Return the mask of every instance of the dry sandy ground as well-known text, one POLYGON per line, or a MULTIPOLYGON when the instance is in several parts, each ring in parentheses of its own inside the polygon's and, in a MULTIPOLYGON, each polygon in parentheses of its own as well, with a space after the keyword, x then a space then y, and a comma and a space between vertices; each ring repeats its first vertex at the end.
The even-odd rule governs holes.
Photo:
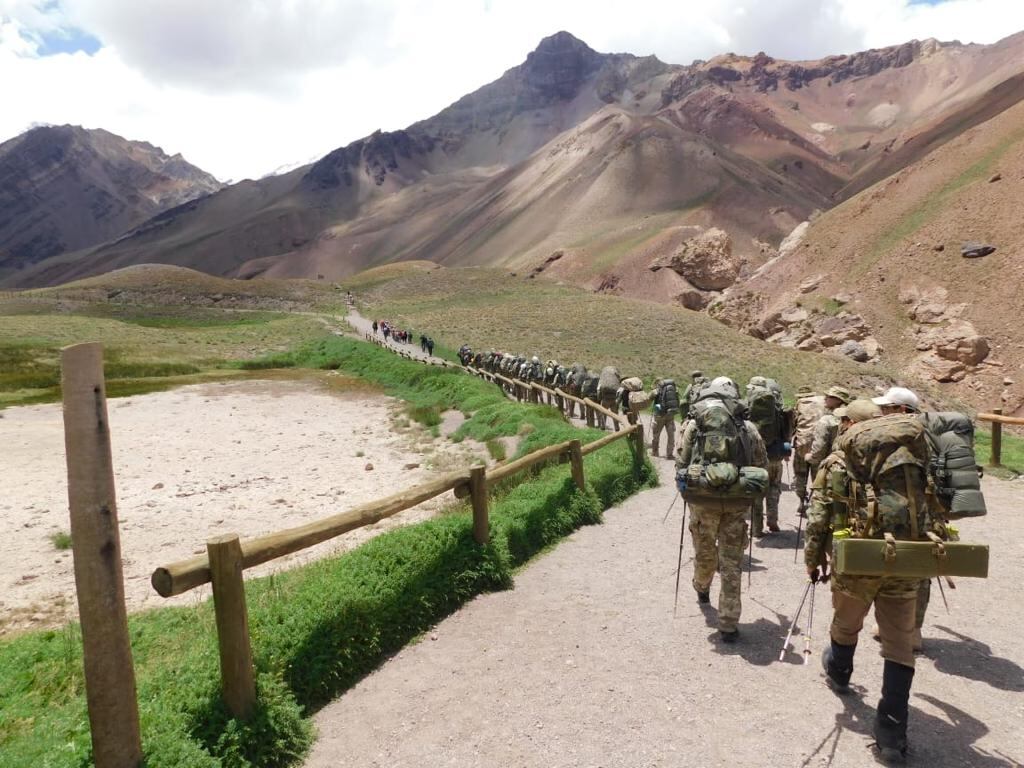
MULTIPOLYGON (((162 599, 150 588, 149 577, 155 567, 205 551, 205 540, 216 534, 236 532, 246 538, 322 518, 424 480, 439 462, 468 466, 470 453, 481 448, 466 442, 458 446, 433 440, 415 425, 403 427, 399 402, 360 388, 353 392, 336 377, 326 380, 256 380, 207 384, 108 401, 128 610, 206 599, 210 588, 201 588, 171 600, 162 599)), ((0 443, 3 447, 4 470, 0 475, 0 629, 0 635, 22 627, 56 624, 76 614, 71 550, 58 551, 49 537, 69 528, 61 405, 56 404, 6 409, 0 416, 0 443)), ((352 547, 376 533, 432 514, 445 500, 437 499, 382 522, 246 573, 249 577, 352 547)), ((446 432, 458 425, 449 417, 446 432)))
MULTIPOLYGON (((663 518, 673 496, 669 462, 660 459, 664 487, 639 494, 607 514, 604 525, 585 528, 519 572, 514 590, 480 597, 435 628, 421 643, 409 646, 316 716, 320 734, 306 768, 452 766, 538 768, 721 766, 805 766, 843 768, 875 765, 869 731, 881 684, 881 661, 873 640, 863 636, 854 675, 857 694, 842 699, 826 689, 818 661, 830 618, 827 588, 817 588, 811 665, 802 664, 802 639, 781 663, 777 657, 803 588, 802 569, 793 563, 795 496, 784 493, 783 532, 754 544, 753 586, 745 591, 740 643, 728 647, 717 643, 712 608, 702 613, 689 586, 691 543, 686 541, 678 617, 673 618, 673 593, 682 508, 677 503, 666 523, 663 518)), ((964 539, 990 543, 993 567, 989 580, 961 579, 949 597, 951 613, 947 614, 936 590, 925 627, 925 654, 919 658, 912 699, 912 766, 1024 766, 1024 643, 1021 639, 1020 564, 1024 556, 1024 518, 1019 514, 1024 488, 1016 483, 985 481, 990 516, 961 524, 964 539)))

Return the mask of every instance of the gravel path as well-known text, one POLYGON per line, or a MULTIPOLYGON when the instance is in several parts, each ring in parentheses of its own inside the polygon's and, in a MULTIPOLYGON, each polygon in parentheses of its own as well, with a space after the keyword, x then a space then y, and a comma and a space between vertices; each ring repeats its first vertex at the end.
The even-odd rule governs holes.
MULTIPOLYGON (((811 665, 803 666, 801 638, 783 662, 777 660, 788 623, 803 590, 802 569, 793 563, 795 496, 783 494, 783 532, 754 544, 753 587, 745 591, 740 643, 724 647, 716 641, 713 610, 700 611, 689 586, 691 542, 686 540, 678 616, 673 619, 672 604, 682 507, 679 502, 662 522, 673 496, 670 462, 659 460, 664 487, 641 493, 607 513, 604 525, 584 528, 518 573, 514 590, 479 597, 316 715, 320 736, 306 766, 506 766, 548 768, 595 766, 874 766, 869 729, 882 678, 876 643, 864 636, 857 658, 857 695, 840 699, 824 686, 818 660, 830 618, 828 590, 818 587, 811 665)), ((1024 553, 1024 518, 1018 513, 1024 492, 1020 484, 985 480, 990 516, 961 524, 964 539, 990 542, 994 566, 989 580, 960 579, 956 591, 947 591, 952 613, 947 614, 936 590, 925 629, 925 655, 920 657, 912 699, 912 764, 924 766, 1024 766, 1024 650, 1018 626, 1022 613, 1016 579, 1024 553)))

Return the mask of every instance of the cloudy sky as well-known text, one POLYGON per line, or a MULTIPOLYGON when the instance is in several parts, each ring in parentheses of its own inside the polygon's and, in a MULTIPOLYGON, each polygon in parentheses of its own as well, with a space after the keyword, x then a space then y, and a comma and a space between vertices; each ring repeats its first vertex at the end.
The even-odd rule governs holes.
POLYGON ((812 58, 930 37, 987 43, 1024 28, 1024 0, 587 0, 0 0, 0 142, 40 122, 102 127, 131 139, 145 139, 185 158, 224 180, 258 177, 280 167, 308 161, 377 129, 394 130, 431 115, 522 61, 542 37, 564 28, 600 51, 654 54, 666 62, 683 63, 728 51, 749 54, 762 50, 781 58, 812 58))

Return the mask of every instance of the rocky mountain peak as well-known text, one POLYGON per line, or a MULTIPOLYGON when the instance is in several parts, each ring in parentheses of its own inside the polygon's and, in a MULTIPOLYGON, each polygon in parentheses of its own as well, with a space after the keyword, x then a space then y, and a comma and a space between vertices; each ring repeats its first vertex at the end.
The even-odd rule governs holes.
POLYGON ((523 77, 527 84, 549 98, 568 99, 575 97, 586 78, 602 67, 606 57, 592 49, 585 43, 566 31, 561 31, 543 39, 535 50, 529 54, 521 69, 523 77))

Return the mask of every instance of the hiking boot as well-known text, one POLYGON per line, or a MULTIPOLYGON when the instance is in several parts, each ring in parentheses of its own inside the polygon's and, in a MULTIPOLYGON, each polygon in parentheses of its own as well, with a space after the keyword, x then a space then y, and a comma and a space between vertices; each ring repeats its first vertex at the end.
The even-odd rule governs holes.
POLYGON ((719 637, 722 643, 733 644, 739 639, 739 629, 735 629, 731 631, 719 630, 719 637))
POLYGON ((890 764, 901 764, 905 762, 908 748, 907 725, 909 710, 909 695, 915 669, 897 663, 887 659, 884 663, 882 697, 878 705, 874 727, 874 736, 881 759, 890 764))
POLYGON ((753 535, 755 539, 761 539, 766 535, 766 531, 762 530, 757 530, 753 535))
POLYGON ((769 522, 767 526, 768 531, 772 533, 776 533, 780 532, 780 528, 777 522, 769 522))
POLYGON ((916 627, 913 632, 912 639, 912 649, 915 654, 919 654, 923 652, 923 640, 920 626, 916 627))
POLYGON ((826 685, 835 693, 842 695, 850 692, 849 682, 853 669, 853 658, 856 646, 844 646, 831 641, 830 645, 824 648, 821 659, 824 672, 826 685))
POLYGON ((699 604, 710 604, 710 596, 709 591, 697 591, 697 599, 699 604))

